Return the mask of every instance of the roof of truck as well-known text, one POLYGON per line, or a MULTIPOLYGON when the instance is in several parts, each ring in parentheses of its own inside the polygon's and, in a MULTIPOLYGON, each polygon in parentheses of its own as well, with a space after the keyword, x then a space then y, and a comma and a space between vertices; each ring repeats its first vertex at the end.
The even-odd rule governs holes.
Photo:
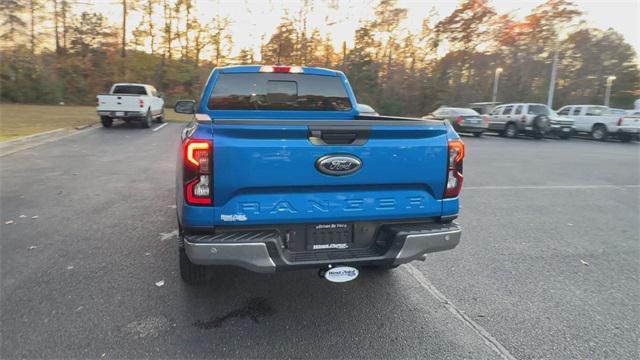
POLYGON ((273 67, 292 68, 294 67, 302 69, 302 73, 307 74, 316 75, 335 76, 339 76, 342 72, 335 70, 317 67, 296 66, 284 65, 235 65, 233 66, 220 67, 216 68, 223 73, 255 73, 262 72, 263 67, 273 67))

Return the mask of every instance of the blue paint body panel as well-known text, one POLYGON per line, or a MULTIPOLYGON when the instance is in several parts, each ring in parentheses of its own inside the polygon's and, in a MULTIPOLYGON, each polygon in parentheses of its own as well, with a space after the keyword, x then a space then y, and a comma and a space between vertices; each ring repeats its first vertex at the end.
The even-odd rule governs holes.
POLYGON ((398 124, 368 122, 366 142, 355 145, 317 145, 309 140, 310 127, 328 120, 343 121, 350 126, 358 126, 355 96, 345 76, 341 72, 315 68, 304 68, 304 74, 341 77, 353 106, 351 111, 318 111, 214 110, 206 107, 219 73, 259 72, 260 66, 239 66, 214 69, 200 99, 197 112, 207 114, 213 119, 212 123, 193 123, 185 134, 189 138, 213 140, 213 206, 193 206, 185 203, 182 182, 181 161, 183 154, 179 155, 177 180, 178 217, 183 227, 210 228, 221 225, 244 225, 339 222, 430 218, 458 214, 458 199, 443 199, 447 170, 447 142, 458 136, 448 123, 428 122, 409 122, 398 124), (347 154, 361 159, 362 165, 358 171, 344 176, 333 176, 322 173, 316 168, 316 161, 321 157, 334 154, 347 154), (260 119, 269 120, 261 124, 260 119))

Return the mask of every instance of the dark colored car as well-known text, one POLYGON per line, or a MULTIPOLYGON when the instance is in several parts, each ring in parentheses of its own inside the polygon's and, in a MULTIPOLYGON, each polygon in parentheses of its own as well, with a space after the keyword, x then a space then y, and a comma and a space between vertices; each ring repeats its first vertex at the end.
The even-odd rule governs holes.
POLYGON ((434 117, 439 119, 448 120, 453 127, 457 132, 472 133, 474 136, 479 137, 487 130, 489 119, 488 115, 481 115, 473 109, 466 108, 442 107, 432 113, 431 117, 434 117))

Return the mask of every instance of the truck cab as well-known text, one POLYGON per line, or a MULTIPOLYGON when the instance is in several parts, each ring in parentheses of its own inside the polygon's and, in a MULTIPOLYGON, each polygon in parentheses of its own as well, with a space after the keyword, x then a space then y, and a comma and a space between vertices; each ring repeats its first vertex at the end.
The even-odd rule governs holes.
POLYGON ((257 272, 317 268, 331 281, 349 281, 363 267, 390 269, 419 258, 427 253, 455 248, 459 241, 462 228, 453 221, 458 216, 464 145, 450 125, 440 120, 393 117, 359 114, 355 96, 344 74, 338 71, 309 67, 285 66, 236 66, 213 69, 199 101, 187 100, 176 102, 176 112, 194 114, 194 120, 184 129, 179 150, 176 185, 181 277, 190 284, 204 281, 209 266, 233 265, 257 272))

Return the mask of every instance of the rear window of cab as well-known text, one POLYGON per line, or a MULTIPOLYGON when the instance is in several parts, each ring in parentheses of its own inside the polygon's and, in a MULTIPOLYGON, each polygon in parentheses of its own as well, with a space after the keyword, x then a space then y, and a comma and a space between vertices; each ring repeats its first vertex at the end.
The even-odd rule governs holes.
POLYGON ((113 90, 112 94, 121 94, 142 95, 147 95, 147 92, 144 86, 134 85, 116 85, 113 90))
POLYGON ((330 76, 280 73, 239 73, 225 74, 219 74, 208 102, 208 109, 213 110, 287 110, 310 111, 348 111, 353 108, 343 82, 340 77, 330 76))

